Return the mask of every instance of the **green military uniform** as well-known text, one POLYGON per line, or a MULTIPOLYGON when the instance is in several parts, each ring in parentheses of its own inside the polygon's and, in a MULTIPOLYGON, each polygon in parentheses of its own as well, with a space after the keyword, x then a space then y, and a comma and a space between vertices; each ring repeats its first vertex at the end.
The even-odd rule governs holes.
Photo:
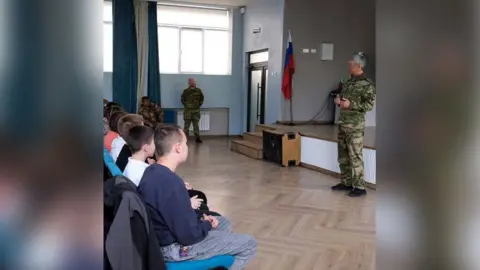
POLYGON ((199 129, 200 113, 200 108, 203 104, 204 100, 204 96, 201 89, 197 88, 191 88, 189 87, 182 92, 181 101, 184 106, 184 132, 188 137, 190 124, 193 123, 194 134, 198 139, 200 135, 199 129))
POLYGON ((163 110, 159 105, 155 104, 152 102, 149 103, 151 104, 145 105, 142 104, 140 108, 139 109, 138 114, 142 116, 145 121, 145 125, 150 126, 153 128, 157 125, 163 123, 164 114, 163 110))
POLYGON ((365 189, 363 156, 363 141, 365 125, 365 118, 366 112, 372 110, 375 100, 375 85, 363 75, 351 77, 344 85, 342 92, 342 97, 350 101, 350 106, 346 109, 341 109, 339 121, 338 141, 338 160, 341 172, 342 181, 344 185, 359 189, 365 189))

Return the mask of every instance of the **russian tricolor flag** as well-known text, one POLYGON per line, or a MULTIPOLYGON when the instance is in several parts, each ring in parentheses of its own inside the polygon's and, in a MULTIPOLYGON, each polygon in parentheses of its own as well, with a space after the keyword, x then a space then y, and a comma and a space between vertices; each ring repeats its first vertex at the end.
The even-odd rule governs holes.
POLYGON ((283 75, 282 90, 284 97, 286 100, 290 100, 292 96, 292 79, 295 72, 295 66, 293 52, 293 47, 291 35, 290 31, 289 29, 289 33, 287 46, 285 58, 285 62, 283 75))

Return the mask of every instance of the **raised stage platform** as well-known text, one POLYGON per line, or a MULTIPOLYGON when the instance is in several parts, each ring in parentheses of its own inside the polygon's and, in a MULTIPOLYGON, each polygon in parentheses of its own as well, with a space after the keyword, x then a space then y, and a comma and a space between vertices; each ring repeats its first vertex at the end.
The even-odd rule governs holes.
MULTIPOLYGON (((297 125, 293 126, 277 124, 271 125, 258 125, 263 128, 280 130, 288 132, 297 132, 301 134, 301 166, 328 174, 336 177, 340 176, 340 169, 337 160, 337 137, 338 127, 335 125, 297 125)), ((364 144, 364 161, 365 179, 369 186, 374 187, 376 183, 376 160, 375 127, 368 127, 365 129, 364 144)))
MULTIPOLYGON (((271 125, 260 125, 263 126, 290 132, 299 132, 302 136, 311 138, 316 139, 324 140, 332 142, 338 142, 337 136, 338 130, 338 125, 297 125, 293 126, 277 124, 271 125)), ((364 144, 364 148, 375 150, 375 127, 365 127, 364 144)))

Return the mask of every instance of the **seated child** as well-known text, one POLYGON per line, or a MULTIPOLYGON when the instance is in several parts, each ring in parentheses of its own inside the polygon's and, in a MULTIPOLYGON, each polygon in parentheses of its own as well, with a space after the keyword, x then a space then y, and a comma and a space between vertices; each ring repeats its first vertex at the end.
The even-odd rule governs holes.
POLYGON ((104 134, 104 146, 107 150, 107 151, 111 152, 112 148, 112 144, 115 139, 119 136, 117 127, 119 119, 125 115, 126 113, 122 111, 114 111, 110 116, 107 112, 108 122, 108 128, 106 134, 104 134))
POLYGON ((157 238, 166 261, 179 261, 208 259, 220 255, 232 255, 236 258, 230 269, 236 270, 244 268, 255 255, 257 250, 256 240, 250 235, 232 233, 230 222, 224 217, 215 217, 206 214, 200 220, 192 208, 184 182, 175 172, 178 166, 187 160, 188 152, 187 139, 182 129, 176 126, 159 126, 154 133, 154 140, 157 163, 150 165, 145 171, 139 185, 138 190, 140 195, 147 206, 157 238))
POLYGON ((135 126, 129 130, 129 135, 127 139, 132 155, 128 158, 128 162, 124 170, 123 175, 130 179, 132 182, 138 186, 141 179, 145 170, 149 165, 149 164, 144 161, 149 157, 153 156, 155 152, 155 147, 153 137, 153 131, 150 127, 144 126, 135 126))
POLYGON ((122 172, 124 171, 129 159, 132 155, 132 152, 129 146, 129 140, 128 142, 129 134, 130 130, 134 127, 139 126, 144 126, 143 117, 139 115, 135 117, 138 118, 136 119, 138 120, 133 122, 125 122, 121 124, 123 125, 119 125, 119 131, 122 137, 125 141, 125 143, 122 148, 117 158, 116 163, 116 164, 122 172), (137 121, 142 118, 142 122, 137 121))
POLYGON ((127 114, 123 116, 118 120, 117 128, 119 135, 116 139, 113 140, 112 145, 111 155, 115 162, 116 162, 121 152, 123 147, 125 146, 126 142, 124 138, 126 137, 128 132, 131 127, 136 126, 143 125, 143 120, 142 116, 135 114, 127 114))
MULTIPOLYGON (((155 163, 156 161, 148 157, 154 156, 155 152, 155 147, 153 139, 153 129, 146 126, 136 126, 129 129, 128 136, 126 139, 129 149, 130 157, 127 158, 127 163, 123 172, 123 175, 130 179, 134 183, 138 186, 145 170, 149 165, 155 163)), ((196 210, 200 215, 207 214, 215 216, 220 216, 220 214, 210 211, 207 205, 206 196, 203 192, 192 189, 188 183, 185 183, 185 187, 188 189, 191 200, 192 208, 196 210)), ((117 160, 117 162, 121 159, 122 152, 117 160)))

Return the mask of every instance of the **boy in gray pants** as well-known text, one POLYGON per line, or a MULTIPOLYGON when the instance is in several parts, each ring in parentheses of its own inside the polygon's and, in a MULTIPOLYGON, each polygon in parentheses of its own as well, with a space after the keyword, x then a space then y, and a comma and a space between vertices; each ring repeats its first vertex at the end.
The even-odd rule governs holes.
POLYGON ((235 257, 235 261, 230 270, 243 269, 256 253, 257 249, 257 244, 254 238, 249 235, 236 234, 232 232, 230 222, 224 217, 217 217, 205 215, 200 220, 192 208, 189 196, 183 180, 175 172, 177 167, 187 159, 188 153, 187 139, 182 129, 176 126, 159 126, 155 129, 154 136, 155 151, 157 158, 157 163, 150 165, 145 171, 139 183, 138 190, 142 198, 148 207, 154 229, 166 261, 202 260, 221 255, 231 255, 235 257))

